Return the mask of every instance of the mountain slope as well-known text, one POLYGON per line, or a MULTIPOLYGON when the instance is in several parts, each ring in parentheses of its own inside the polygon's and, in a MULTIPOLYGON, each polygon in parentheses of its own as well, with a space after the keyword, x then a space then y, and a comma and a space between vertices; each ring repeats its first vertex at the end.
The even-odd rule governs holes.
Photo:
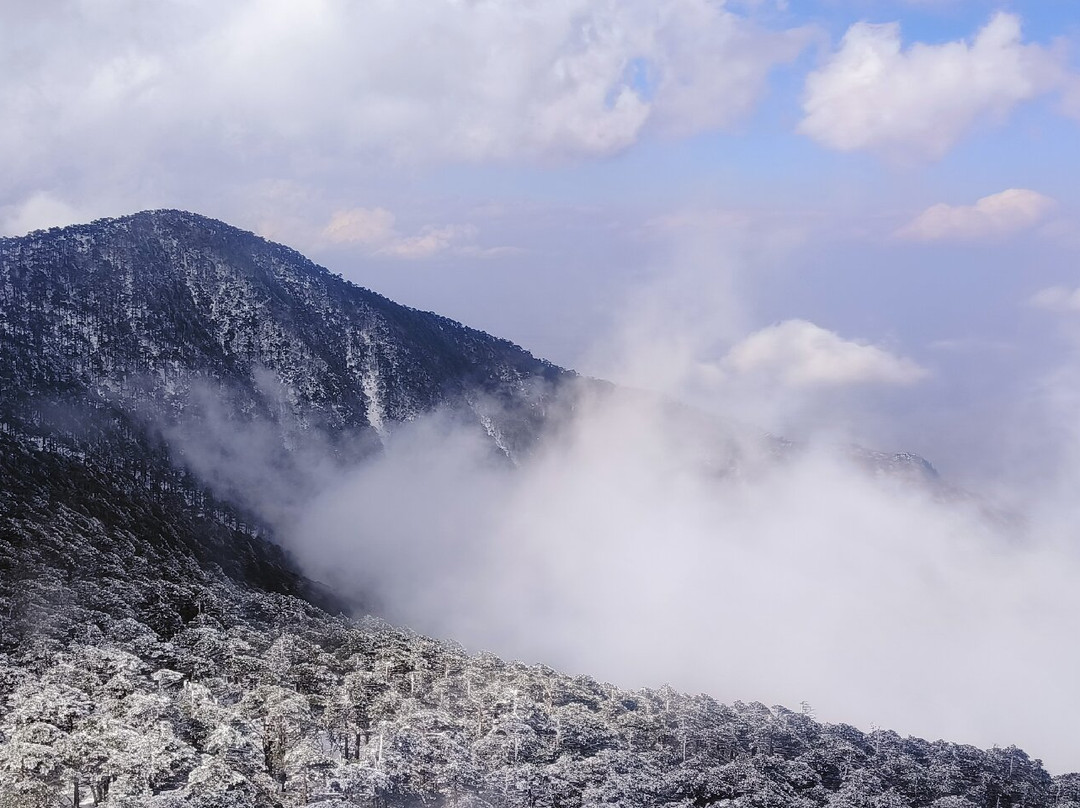
POLYGON ((346 282, 289 249, 212 220, 179 211, 156 211, 0 241, 0 331, 6 347, 0 355, 0 376, 28 397, 87 393, 107 399, 157 398, 181 408, 194 374, 227 382, 252 407, 267 406, 266 386, 277 385, 301 422, 316 422, 331 430, 369 428, 380 431, 388 421, 406 419, 447 400, 466 400, 480 393, 514 397, 533 379, 558 380, 565 372, 508 343, 435 315, 406 308, 346 282))
MULTIPOLYGON (((0 430, 27 451, 45 448, 87 461, 82 466, 109 477, 123 498, 133 494, 155 501, 178 524, 190 506, 235 538, 206 540, 206 531, 190 531, 176 543, 206 562, 219 563, 240 581, 300 593, 280 550, 255 535, 266 530, 253 513, 236 513, 241 497, 222 502, 191 469, 197 462, 168 441, 177 427, 222 450, 205 431, 206 411, 226 400, 226 430, 252 423, 272 425, 273 442, 287 454, 315 428, 332 451, 360 453, 374 448, 392 425, 438 406, 451 406, 471 417, 506 452, 526 451, 535 434, 547 388, 570 375, 512 345, 438 316, 409 309, 341 280, 289 249, 212 220, 179 211, 157 211, 0 241, 0 430)), ((12 451, 13 478, 32 474, 37 464, 12 451)))

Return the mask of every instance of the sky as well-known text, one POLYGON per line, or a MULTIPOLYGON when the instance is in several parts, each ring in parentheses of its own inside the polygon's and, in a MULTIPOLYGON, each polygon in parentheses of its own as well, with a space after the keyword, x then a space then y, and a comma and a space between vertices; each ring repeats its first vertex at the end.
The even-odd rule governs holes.
POLYGON ((323 567, 359 557, 338 526, 356 524, 351 507, 375 498, 365 518, 384 519, 387 547, 366 546, 364 557, 398 595, 398 616, 424 628, 485 642, 513 627, 469 624, 503 609, 521 559, 487 536, 514 535, 551 578, 533 594, 568 604, 564 614, 532 616, 537 644, 502 648, 622 677, 665 678, 735 698, 818 702, 824 716, 990 743, 1026 742, 1058 769, 1076 768, 1078 749, 1056 706, 1075 698, 1069 644, 1075 636, 1074 482, 1080 478, 1080 194, 1073 169, 1080 159, 1080 11, 1072 2, 953 0, 372 0, 235 0, 7 0, 0 12, 0 235, 157 208, 191 209, 285 243, 361 286, 510 339, 560 365, 656 391, 779 434, 923 454, 947 479, 1000 508, 1017 506, 1041 538, 1019 556, 982 518, 901 492, 884 495, 829 459, 797 464, 768 486, 716 497, 695 474, 683 475, 685 441, 647 415, 603 412, 573 441, 512 481, 489 479, 463 448, 425 424, 379 467, 342 475, 307 518, 327 540, 306 550, 323 567), (731 671, 694 641, 753 598, 764 580, 785 585, 726 641, 752 663, 731 671), (615 562, 615 576, 569 564, 582 545, 551 543, 604 532, 614 513, 627 543, 595 545, 597 560, 615 562), (387 492, 435 498, 460 516, 456 531, 415 508, 405 522, 387 492), (409 529, 415 537, 478 536, 476 549, 427 547, 403 561, 398 536, 409 529), (459 565, 464 588, 413 595, 431 574, 422 557, 459 565), (785 679, 787 653, 822 637, 833 653, 811 652, 814 667, 785 679), (1000 709, 1000 693, 1031 685, 1040 695, 1029 712, 1000 709), (702 558, 746 572, 725 588, 702 579, 702 558), (695 619, 684 634, 669 631, 692 588, 695 619), (410 445, 450 440, 437 465, 410 445), (715 544, 716 524, 759 544, 715 544), (647 660, 633 658, 643 629, 660 650, 647 660), (835 683, 862 665, 875 676, 838 690, 835 683), (662 571, 653 561, 656 534, 670 535, 662 571), (757 644, 763 625, 779 639, 766 653, 757 644), (1005 666, 996 651, 1004 633, 1015 653, 1005 666), (589 643, 557 646, 584 624, 589 643), (648 436, 629 455, 625 434, 648 436), (476 598, 450 609, 446 597, 476 598), (944 659, 939 669, 910 660, 944 659))
MULTIPOLYGON (((843 423, 852 438, 884 448, 916 451, 968 482, 1035 460, 1035 450, 998 447, 986 436, 1005 420, 1038 420, 1030 398, 1072 355, 1077 295, 1077 189, 1069 168, 1080 152, 1080 14, 1069 3, 966 0, 757 0, 376 2, 243 0, 223 6, 203 0, 53 0, 47 3, 12 0, 0 12, 0 232, 9 235, 150 208, 182 208, 213 216, 288 244, 356 283, 513 340, 556 363, 598 375, 616 376, 610 345, 644 298, 662 297, 673 327, 696 323, 687 339, 725 387, 625 378, 718 410, 748 375, 818 403, 762 426, 797 434, 822 421, 843 423)), ((1031 435, 1026 444, 1054 443, 1053 437, 1031 435)))

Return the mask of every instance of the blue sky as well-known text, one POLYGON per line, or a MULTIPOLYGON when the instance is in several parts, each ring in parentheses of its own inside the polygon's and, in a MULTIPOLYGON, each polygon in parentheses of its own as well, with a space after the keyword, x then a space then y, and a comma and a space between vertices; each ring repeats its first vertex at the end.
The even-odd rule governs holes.
POLYGON ((362 285, 514 340, 562 364, 648 386, 796 435, 824 423, 853 439, 891 449, 915 449, 965 480, 1046 457, 986 445, 1003 421, 1032 425, 1031 445, 1041 445, 1038 394, 1073 361, 1073 318, 1080 316, 1075 166, 1080 155, 1080 13, 1071 3, 964 0, 744 0, 583 2, 377 3, 361 11, 344 1, 246 0, 223 9, 212 3, 69 0, 46 5, 15 2, 0 12, 0 147, 8 160, 0 179, 0 230, 8 234, 154 207, 190 208, 283 241, 362 285), (640 339, 686 354, 651 369, 626 357, 640 339), (761 391, 798 403, 778 413, 760 406, 761 391))

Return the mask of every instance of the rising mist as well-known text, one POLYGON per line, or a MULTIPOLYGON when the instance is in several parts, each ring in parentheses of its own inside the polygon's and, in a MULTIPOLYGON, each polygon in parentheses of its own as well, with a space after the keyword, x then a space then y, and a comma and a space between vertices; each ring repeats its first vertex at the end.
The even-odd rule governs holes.
MULTIPOLYGON (((475 422, 444 410, 395 426, 377 452, 367 441, 344 451, 314 430, 293 430, 292 448, 281 454, 279 432, 255 421, 240 429, 207 399, 196 429, 174 429, 169 437, 204 479, 265 517, 308 574, 391 621, 476 649, 592 675, 628 687, 669 684, 730 700, 813 706, 820 719, 987 746, 1018 744, 1056 770, 1075 769, 1080 748, 1068 719, 1080 710, 1075 680, 1080 563, 1071 530, 1072 452, 1066 447, 1054 460, 1052 484, 1012 488, 1009 504, 937 480, 869 467, 845 445, 848 409, 835 408, 827 430, 808 430, 836 400, 754 379, 748 386, 721 362, 711 377, 717 412, 734 411, 738 421, 675 403, 667 396, 583 383, 566 388, 534 450, 508 459, 475 422), (769 425, 799 424, 803 439, 793 445, 745 425, 756 413, 769 425)), ((615 376, 637 381, 659 379, 663 388, 700 384, 702 336, 693 317, 642 315, 638 308, 632 327, 618 331, 615 376)), ((1060 384, 1053 387, 1058 415, 1065 417, 1060 384)))

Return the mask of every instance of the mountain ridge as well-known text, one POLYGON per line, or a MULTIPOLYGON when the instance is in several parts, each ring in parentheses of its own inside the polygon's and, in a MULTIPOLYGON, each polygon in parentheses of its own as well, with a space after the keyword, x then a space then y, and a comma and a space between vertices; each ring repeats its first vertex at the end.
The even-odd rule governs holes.
MULTIPOLYGON (((467 382, 491 385, 493 380, 475 376, 466 361, 496 360, 501 374, 556 376, 567 373, 505 340, 495 338, 438 315, 406 307, 334 275, 290 248, 197 214, 164 209, 83 225, 39 231, 25 237, 0 239, 6 276, 0 284, 9 313, 24 308, 33 313, 36 300, 20 298, 11 274, 47 261, 53 276, 27 279, 43 287, 34 291, 56 306, 60 317, 79 311, 75 293, 96 295, 99 308, 107 307, 118 335, 105 335, 90 322, 55 337, 49 347, 77 362, 83 348, 119 347, 131 351, 133 362, 162 375, 174 371, 181 360, 198 360, 216 371, 278 351, 277 364, 291 373, 297 393, 307 404, 334 405, 355 423, 408 416, 435 398, 442 385, 462 390, 467 382), (381 359, 392 365, 397 357, 372 350, 376 336, 384 343, 406 331, 413 333, 404 358, 413 360, 409 375, 414 399, 379 400, 378 368, 364 365, 381 359), (317 390, 298 362, 313 361, 324 372, 323 390, 317 390), (299 343, 298 356, 282 356, 281 340, 287 336, 299 343), (304 310, 322 304, 329 323, 315 323, 304 310), (258 326, 276 317, 285 323, 269 333, 259 333, 258 326), (349 314, 362 325, 350 332, 338 321, 349 314), (341 381, 351 373, 358 384, 350 390, 341 381), (332 344, 316 345, 317 339, 335 338, 332 344), (154 309, 147 304, 150 293, 157 295, 154 309), (313 392, 323 395, 319 402, 309 400, 313 392), (327 348, 341 349, 336 357, 327 348)), ((8 339, 34 338, 29 322, 4 322, 8 339)), ((132 370, 103 363, 88 369, 103 373, 132 370)))

